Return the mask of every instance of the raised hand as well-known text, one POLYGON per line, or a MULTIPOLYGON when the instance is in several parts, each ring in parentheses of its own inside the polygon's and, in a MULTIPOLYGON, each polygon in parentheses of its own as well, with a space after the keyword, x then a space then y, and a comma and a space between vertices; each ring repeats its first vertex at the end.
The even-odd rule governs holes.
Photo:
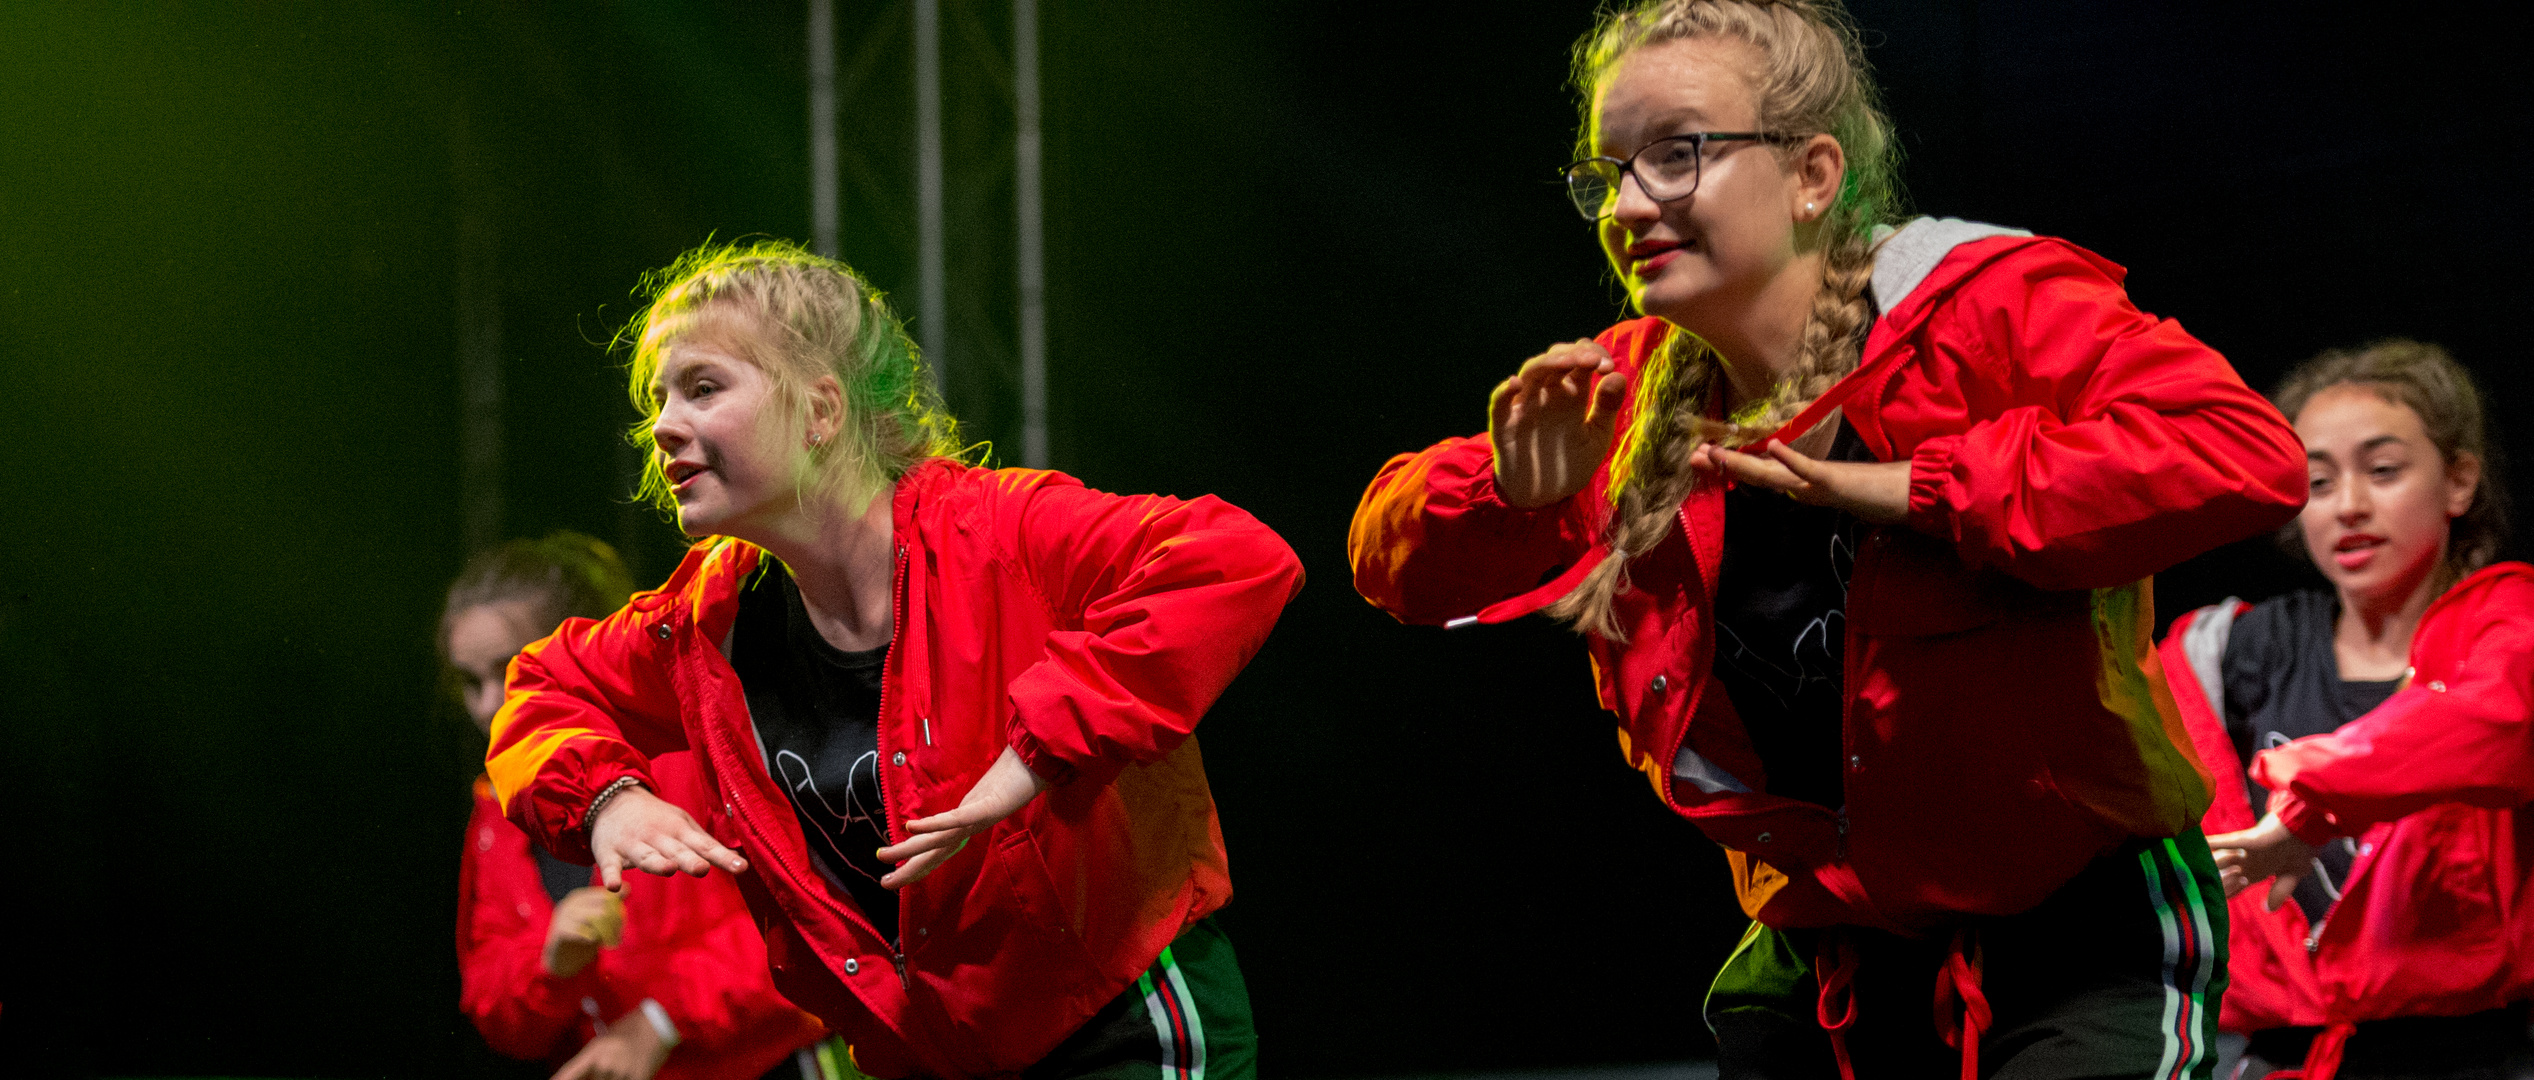
POLYGON ((1582 492, 1609 451, 1626 389, 1626 376, 1617 373, 1610 355, 1594 341, 1581 340, 1557 345, 1525 362, 1516 374, 1498 385, 1491 396, 1490 432, 1498 493, 1506 504, 1520 508, 1540 507, 1582 492))
POLYGON ((734 873, 746 871, 747 861, 699 827, 685 811, 637 786, 630 786, 608 801, 590 827, 591 848, 606 889, 611 892, 622 891, 621 869, 629 866, 661 877, 681 872, 700 878, 714 865, 734 873))
POLYGON ((908 840, 876 851, 879 860, 900 865, 882 878, 882 886, 897 890, 926 876, 962 848, 969 838, 1020 809, 1051 784, 1030 770, 1009 746, 952 811, 907 822, 908 840))
POLYGON ((612 948, 620 944, 625 916, 620 896, 605 889, 584 886, 569 893, 554 907, 542 956, 543 967, 556 978, 571 979, 595 959, 599 948, 612 948))
POLYGON ((1801 503, 1836 508, 1872 524, 1899 524, 1907 520, 1911 462, 1853 462, 1816 460, 1777 440, 1770 440, 1757 455, 1710 443, 1693 450, 1690 463, 1692 468, 1786 493, 1801 503))

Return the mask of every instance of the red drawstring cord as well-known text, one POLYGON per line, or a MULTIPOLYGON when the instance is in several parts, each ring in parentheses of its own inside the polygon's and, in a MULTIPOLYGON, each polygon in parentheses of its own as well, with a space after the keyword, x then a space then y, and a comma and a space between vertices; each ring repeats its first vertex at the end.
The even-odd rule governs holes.
POLYGON ((1856 1018, 1857 1010, 1853 987, 1857 958, 1853 943, 1837 927, 1823 931, 1819 940, 1815 965, 1820 992, 1817 1003, 1817 1020, 1829 1038, 1842 1080, 1856 1080, 1845 1037, 1856 1018))
POLYGON ((1979 1080, 1979 1043, 1994 1019, 1982 987, 1984 963, 1974 931, 1967 927, 1957 930, 1935 984, 1934 1021, 1946 1044, 1961 1051, 1962 1080, 1979 1080))
POLYGON ((2346 1043, 2355 1031, 2354 1024, 2343 1021, 2327 1025, 2310 1044, 2303 1063, 2299 1068, 2272 1072, 2268 1080, 2334 1080, 2342 1063, 2346 1043))

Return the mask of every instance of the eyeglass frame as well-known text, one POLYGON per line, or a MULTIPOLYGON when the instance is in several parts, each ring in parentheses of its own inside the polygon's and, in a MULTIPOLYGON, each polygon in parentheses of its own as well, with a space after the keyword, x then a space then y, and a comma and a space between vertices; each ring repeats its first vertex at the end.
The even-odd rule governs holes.
POLYGON ((1577 169, 1596 162, 1607 162, 1617 168, 1620 180, 1610 183, 1608 205, 1615 207, 1619 184, 1630 178, 1635 178, 1641 191, 1650 201, 1666 203, 1693 195, 1702 182, 1706 145, 1711 142, 1762 142, 1782 145, 1800 142, 1812 136, 1804 134, 1760 132, 1690 132, 1651 141, 1624 160, 1606 155, 1591 156, 1570 162, 1562 171, 1570 200, 1587 221, 1597 222, 1610 216, 1610 211, 1595 212, 1584 208, 1576 188, 1577 169), (1646 152, 1664 144, 1689 140, 1693 148, 1694 178, 1686 191, 1667 197, 1656 198, 1635 170, 1636 161, 1646 152))

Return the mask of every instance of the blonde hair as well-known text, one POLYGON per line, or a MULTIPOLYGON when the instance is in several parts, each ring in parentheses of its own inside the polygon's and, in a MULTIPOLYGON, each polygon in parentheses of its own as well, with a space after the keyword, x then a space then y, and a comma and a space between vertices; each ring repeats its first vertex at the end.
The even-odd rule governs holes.
POLYGON ((1673 41, 1725 37, 1748 43, 1760 57, 1749 76, 1761 131, 1779 135, 1830 134, 1839 144, 1847 163, 1839 191, 1819 221, 1824 279, 1803 329, 1798 360, 1752 423, 1720 426, 1707 418, 1720 386, 1721 360, 1704 341, 1673 326, 1640 372, 1627 434, 1614 453, 1609 482, 1613 508, 1606 535, 1612 552, 1570 593, 1547 610, 1582 630, 1620 643, 1627 640, 1611 609, 1626 584, 1626 562, 1662 543, 1697 479, 1688 466, 1689 454, 1704 437, 1735 444, 1766 436, 1855 368, 1874 311, 1868 287, 1875 261, 1875 229, 1898 214, 1897 150, 1853 24, 1837 0, 1652 0, 1605 14, 1573 50, 1573 81, 1584 102, 1579 144, 1589 154, 1596 94, 1609 73, 1633 49, 1673 41))
POLYGON ((702 245, 644 277, 638 289, 649 301, 618 336, 619 345, 631 344, 628 390, 641 415, 628 438, 650 452, 636 496, 672 513, 675 505, 652 434, 660 409, 651 385, 668 348, 683 337, 712 335, 769 376, 777 407, 772 413, 796 442, 806 435, 808 392, 821 378, 834 377, 842 392, 844 417, 836 437, 810 447, 799 481, 802 497, 836 498, 858 512, 898 477, 926 458, 959 456, 957 427, 910 339, 879 293, 848 266, 785 241, 762 241, 702 245))
MULTIPOLYGON (((2447 571, 2457 578, 2497 560, 2508 534, 2506 490, 2486 435, 2482 397, 2469 371, 2438 345, 2403 339, 2384 339, 2355 350, 2330 349, 2299 366, 2282 381, 2272 400, 2292 422, 2315 395, 2338 385, 2361 386, 2414 412, 2445 465, 2467 455, 2481 462, 2481 472, 2472 503, 2465 513, 2449 521, 2447 571)), ((2298 523, 2292 521, 2282 530, 2282 546, 2299 557, 2308 557, 2298 523)))

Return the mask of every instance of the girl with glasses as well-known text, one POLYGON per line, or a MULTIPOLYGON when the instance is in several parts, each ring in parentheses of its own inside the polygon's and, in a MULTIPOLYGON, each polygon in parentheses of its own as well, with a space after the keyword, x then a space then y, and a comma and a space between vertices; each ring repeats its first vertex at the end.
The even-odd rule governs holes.
POLYGON ((2216 780, 2216 797, 2204 820, 2228 891, 2235 978, 2220 1019, 2227 1030, 2250 1033, 2245 1080, 2294 1066, 2309 1080, 2411 1077, 2503 1078, 2527 1051, 2525 1001, 2534 1000, 2534 972, 2519 954, 2534 865, 2523 854, 2534 806, 2534 566, 2496 560, 2506 526, 2502 488, 2490 465, 2480 399, 2469 374, 2438 347, 2399 339, 2322 355, 2290 374, 2276 397, 2306 445, 2310 498, 2289 538, 2329 583, 2253 604, 2232 600, 2178 618, 2161 648, 2177 704, 2216 780))
POLYGON ((1258 648, 1302 580, 1298 561, 1273 531, 1219 499, 1102 494, 1056 472, 978 468, 961 462, 954 424, 894 315, 848 267, 783 243, 702 247, 655 277, 652 303, 629 330, 639 437, 652 448, 644 484, 698 541, 666 584, 596 622, 574 622, 520 653, 494 730, 488 770, 509 817, 560 853, 593 860, 611 890, 629 867, 655 875, 729 873, 756 917, 776 986, 848 1041, 859 1069, 878 1077, 1255 1076, 1254 1042, 1240 966, 1211 917, 1231 896, 1224 847, 1192 728, 1258 648), (691 753, 714 797, 692 813, 658 797, 658 760, 691 753))
POLYGON ((2129 304, 2118 267, 2071 244, 1986 225, 1895 217, 1891 136, 1847 15, 1827 0, 1661 0, 1610 13, 1575 50, 1586 115, 1569 188, 1642 317, 1532 357, 1492 392, 1489 431, 1393 459, 1364 494, 1349 542, 1358 590, 1405 621, 1454 624, 1549 611, 1583 633, 1628 760, 1670 805, 1725 848, 1751 928, 1704 996, 1724 1075, 2207 1076, 2225 966, 2217 873, 2196 827, 2209 796, 2154 659, 2149 574, 2221 543, 2276 527, 2302 500, 2297 441, 2277 413, 2204 344, 2129 304))

